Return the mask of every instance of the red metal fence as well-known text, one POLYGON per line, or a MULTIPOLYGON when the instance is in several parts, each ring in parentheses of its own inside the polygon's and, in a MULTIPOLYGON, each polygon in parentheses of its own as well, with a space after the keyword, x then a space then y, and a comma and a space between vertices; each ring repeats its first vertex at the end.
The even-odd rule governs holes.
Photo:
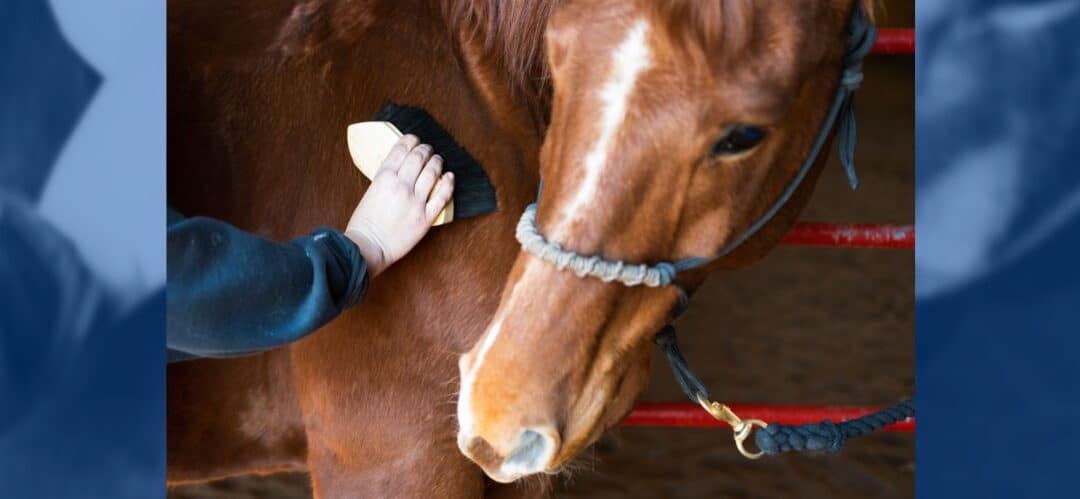
MULTIPOLYGON (((813 406, 746 404, 728 404, 732 411, 744 419, 759 419, 772 423, 793 424, 816 423, 826 419, 837 422, 853 419, 878 410, 881 407, 813 406)), ((727 423, 717 420, 693 403, 645 402, 638 405, 622 423, 626 426, 710 427, 727 427, 727 423)), ((896 424, 885 427, 884 431, 914 432, 915 420, 907 420, 896 424)))
POLYGON ((803 246, 887 249, 914 249, 915 230, 913 225, 850 224, 842 224, 818 222, 803 222, 797 224, 793 230, 784 237, 781 244, 803 246))
MULTIPOLYGON (((915 231, 913 225, 845 224, 818 222, 801 222, 783 239, 782 244, 792 245, 841 248, 914 249, 915 231)), ((744 419, 760 419, 770 423, 797 424, 816 423, 826 419, 839 423, 875 411, 880 407, 728 404, 734 412, 744 419)), ((622 424, 628 426, 709 427, 727 427, 726 423, 716 420, 695 403, 645 402, 635 407, 622 424)), ((914 54, 915 42, 914 29, 879 29, 878 39, 873 48, 874 54, 909 55, 914 54)), ((916 429, 913 418, 884 428, 889 431, 912 432, 916 429)))
POLYGON ((883 28, 879 30, 877 41, 872 49, 872 53, 877 54, 888 54, 909 55, 914 54, 915 48, 915 33, 914 29, 902 28, 883 28))

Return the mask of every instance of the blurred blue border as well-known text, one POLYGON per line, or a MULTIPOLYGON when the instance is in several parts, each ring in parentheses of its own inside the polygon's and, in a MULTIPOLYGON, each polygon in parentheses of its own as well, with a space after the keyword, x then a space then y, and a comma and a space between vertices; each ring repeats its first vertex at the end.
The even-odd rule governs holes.
POLYGON ((918 414, 916 488, 918 497, 1076 497, 1072 479, 1076 439, 1075 422, 1080 414, 1080 363, 1073 357, 1080 346, 1076 313, 1080 310, 1080 186, 1080 112, 1080 52, 1075 38, 1080 31, 1080 1, 919 0, 917 4, 916 113, 916 218, 918 238, 916 253, 916 333, 918 414))
POLYGON ((5 0, 0 6, 0 498, 149 498, 165 496, 164 315, 165 2, 160 0, 5 0))

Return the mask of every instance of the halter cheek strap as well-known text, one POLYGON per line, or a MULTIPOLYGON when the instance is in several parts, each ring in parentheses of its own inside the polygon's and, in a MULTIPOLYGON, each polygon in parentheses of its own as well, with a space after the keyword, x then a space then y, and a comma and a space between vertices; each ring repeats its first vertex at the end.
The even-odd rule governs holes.
POLYGON ((863 78, 862 62, 871 49, 876 38, 876 28, 869 22, 861 8, 856 8, 850 23, 850 36, 844 58, 841 82, 825 120, 808 155, 793 179, 779 196, 754 222, 711 257, 697 257, 671 262, 661 262, 653 265, 643 264, 630 264, 622 261, 606 259, 598 255, 585 256, 565 249, 558 243, 545 239, 536 226, 537 203, 529 204, 522 216, 516 230, 517 239, 525 250, 563 270, 570 270, 580 277, 594 277, 607 282, 619 282, 629 286, 665 287, 674 283, 679 272, 703 266, 729 254, 751 237, 773 218, 797 190, 815 163, 839 117, 838 138, 839 158, 852 188, 856 188, 858 184, 854 161, 854 152, 857 140, 853 96, 863 78))

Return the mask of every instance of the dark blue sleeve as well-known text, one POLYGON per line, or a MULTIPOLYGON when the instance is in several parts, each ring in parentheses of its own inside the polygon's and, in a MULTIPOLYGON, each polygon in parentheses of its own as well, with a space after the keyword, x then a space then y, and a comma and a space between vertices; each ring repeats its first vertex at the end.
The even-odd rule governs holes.
POLYGON ((248 233, 221 221, 203 217, 184 218, 170 208, 167 241, 167 342, 171 361, 190 356, 205 357, 225 357, 253 353, 285 345, 304 337, 362 299, 366 291, 368 279, 366 265, 356 246, 339 231, 325 228, 288 243, 280 243, 248 233))

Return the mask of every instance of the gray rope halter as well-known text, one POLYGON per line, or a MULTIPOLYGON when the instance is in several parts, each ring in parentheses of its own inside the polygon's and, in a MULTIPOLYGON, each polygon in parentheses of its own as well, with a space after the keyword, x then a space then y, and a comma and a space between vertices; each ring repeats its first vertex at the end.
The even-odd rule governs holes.
POLYGON ((537 204, 533 203, 527 207, 518 224, 515 235, 523 248, 543 260, 553 264, 560 270, 569 269, 579 277, 591 276, 599 279, 606 283, 617 281, 627 286, 638 286, 659 287, 666 286, 674 282, 677 270, 672 263, 662 262, 655 265, 637 264, 627 264, 621 261, 608 260, 596 255, 586 256, 562 248, 558 243, 546 240, 539 232, 535 222, 537 204))
POLYGON ((536 226, 537 201, 527 207, 517 226, 516 236, 523 249, 562 270, 570 270, 580 277, 594 277, 606 282, 619 282, 627 286, 665 287, 674 283, 678 272, 703 266, 729 254, 760 230, 777 213, 796 191, 815 163, 836 122, 840 118, 837 134, 839 158, 853 190, 858 184, 854 161, 854 151, 856 143, 856 124, 852 96, 863 79, 862 66, 863 59, 870 51, 876 38, 876 28, 870 23, 862 9, 857 7, 850 21, 850 36, 844 58, 841 82, 830 109, 810 152, 791 182, 774 202, 744 231, 721 248, 714 256, 689 258, 675 262, 661 262, 653 265, 643 264, 629 264, 622 261, 606 259, 597 255, 586 256, 563 248, 559 243, 545 239, 536 226))

